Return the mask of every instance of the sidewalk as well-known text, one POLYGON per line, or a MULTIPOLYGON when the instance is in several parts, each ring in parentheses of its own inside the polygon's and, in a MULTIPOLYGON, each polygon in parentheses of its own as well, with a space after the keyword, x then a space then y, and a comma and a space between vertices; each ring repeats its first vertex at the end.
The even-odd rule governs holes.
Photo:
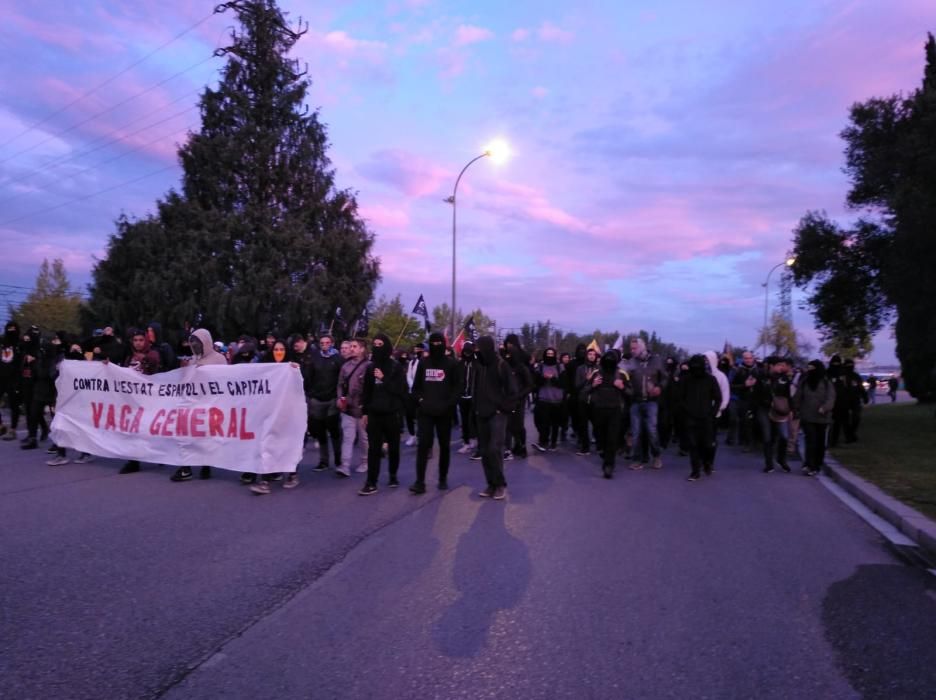
POLYGON ((926 559, 936 563, 936 523, 921 513, 886 493, 875 485, 853 473, 836 460, 827 454, 824 472, 849 494, 859 500, 873 512, 888 522, 913 541, 922 549, 926 559))

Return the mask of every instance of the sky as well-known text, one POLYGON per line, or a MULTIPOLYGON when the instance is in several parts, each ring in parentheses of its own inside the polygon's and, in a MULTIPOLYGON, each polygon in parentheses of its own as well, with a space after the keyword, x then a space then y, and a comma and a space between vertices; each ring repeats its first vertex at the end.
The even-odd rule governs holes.
MULTIPOLYGON (((448 197, 462 168, 497 137, 509 143, 512 156, 502 165, 484 157, 468 168, 457 189, 457 306, 481 309, 504 329, 546 319, 565 332, 648 330, 691 351, 754 343, 765 309, 765 277, 792 247, 792 229, 808 210, 823 210, 846 225, 856 214, 845 208, 842 131, 852 103, 916 88, 922 80, 926 32, 936 32, 936 2, 925 0, 648 1, 456 0, 279 0, 290 19, 308 21, 308 31, 292 51, 313 80, 307 101, 327 126, 338 187, 353 189, 375 240, 383 277, 376 294, 401 295, 404 305, 451 303, 452 212, 448 197)), ((0 301, 21 301, 44 258, 62 258, 74 285, 85 288, 121 213, 142 218, 181 177, 175 150, 199 124, 198 93, 216 82, 224 60, 211 54, 227 44, 234 12, 212 13, 216 2, 153 0, 59 3, 7 0, 0 7, 0 286, 0 301)), ((793 321, 803 337, 819 347, 803 291, 795 290, 793 321)), ((894 342, 888 329, 875 338, 874 362, 894 364, 894 342)), ((771 276, 767 306, 776 309, 779 271, 771 276)))

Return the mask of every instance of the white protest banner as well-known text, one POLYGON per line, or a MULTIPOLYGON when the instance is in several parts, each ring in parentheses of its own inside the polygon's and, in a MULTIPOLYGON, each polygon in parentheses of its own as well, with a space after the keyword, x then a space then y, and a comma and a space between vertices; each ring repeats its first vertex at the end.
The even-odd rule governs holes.
POLYGON ((55 415, 50 432, 56 445, 103 456, 178 466, 214 466, 232 470, 262 473, 292 471, 301 459, 308 417, 300 368, 286 363, 192 366, 149 376, 110 363, 66 360, 60 364, 55 415))

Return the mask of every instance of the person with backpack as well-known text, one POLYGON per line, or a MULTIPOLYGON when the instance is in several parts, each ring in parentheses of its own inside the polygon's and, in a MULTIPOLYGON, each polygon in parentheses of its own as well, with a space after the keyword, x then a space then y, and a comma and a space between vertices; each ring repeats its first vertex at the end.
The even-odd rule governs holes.
POLYGON ((815 476, 820 473, 824 460, 827 433, 836 401, 836 389, 826 375, 826 369, 822 361, 816 359, 808 363, 805 379, 801 381, 794 402, 805 438, 805 451, 803 469, 804 475, 815 476))

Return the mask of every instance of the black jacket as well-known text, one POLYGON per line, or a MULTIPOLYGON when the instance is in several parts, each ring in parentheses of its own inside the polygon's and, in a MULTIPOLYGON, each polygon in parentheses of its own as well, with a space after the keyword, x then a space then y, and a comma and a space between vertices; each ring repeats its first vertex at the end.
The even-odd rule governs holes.
POLYGON ((473 391, 473 411, 479 418, 489 418, 498 413, 510 413, 520 401, 520 395, 514 375, 506 361, 497 357, 492 365, 485 365, 479 362, 475 362, 475 377, 473 391))
POLYGON ((443 416, 452 412, 463 389, 462 371, 457 360, 443 355, 441 358, 425 357, 420 360, 417 366, 412 392, 416 404, 421 412, 431 416, 443 416))
POLYGON ((404 371, 400 364, 393 359, 389 358, 380 364, 373 362, 365 371, 362 402, 362 415, 384 415, 396 413, 402 410, 407 389, 404 371), (384 376, 382 380, 378 382, 374 373, 376 369, 380 369, 384 376))
POLYGON ((699 377, 690 374, 678 383, 678 396, 679 406, 685 415, 695 420, 714 419, 718 412, 721 402, 721 391, 714 376, 709 374, 699 377))

